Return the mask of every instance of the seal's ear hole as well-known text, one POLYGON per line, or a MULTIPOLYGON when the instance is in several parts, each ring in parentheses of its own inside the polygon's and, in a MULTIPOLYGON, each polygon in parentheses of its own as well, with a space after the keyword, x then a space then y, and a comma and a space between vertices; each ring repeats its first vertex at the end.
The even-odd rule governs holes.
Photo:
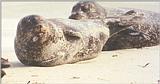
POLYGON ((71 31, 73 30, 69 31, 64 31, 64 35, 67 41, 71 41, 72 42, 76 40, 79 40, 81 38, 81 34, 79 32, 71 31))

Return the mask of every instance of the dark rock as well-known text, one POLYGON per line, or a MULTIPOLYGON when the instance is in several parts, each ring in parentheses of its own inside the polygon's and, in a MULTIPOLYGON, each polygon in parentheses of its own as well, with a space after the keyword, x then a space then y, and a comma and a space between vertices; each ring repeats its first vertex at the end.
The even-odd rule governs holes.
POLYGON ((1 77, 1 78, 5 75, 7 74, 2 70, 2 68, 7 68, 11 66, 11 65, 8 60, 8 59, 1 58, 1 77))
POLYGON ((11 66, 11 65, 8 60, 8 59, 1 58, 1 68, 7 68, 11 66))
POLYGON ((7 74, 2 70, 1 71, 1 78, 5 75, 7 74))

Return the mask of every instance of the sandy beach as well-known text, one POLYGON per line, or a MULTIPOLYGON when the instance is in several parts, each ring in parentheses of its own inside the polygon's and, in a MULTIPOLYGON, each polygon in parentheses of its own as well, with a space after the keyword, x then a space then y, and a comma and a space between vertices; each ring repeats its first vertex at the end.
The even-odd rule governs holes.
POLYGON ((13 67, 4 69, 5 70, 7 74, 2 80, 2 84, 27 84, 28 80, 29 81, 31 82, 28 84, 43 84, 64 83, 81 83, 79 84, 86 83, 93 83, 98 84, 96 83, 113 84, 158 84, 158 82, 160 75, 159 70, 160 72, 160 63, 159 65, 160 59, 160 55, 159 51, 160 47, 159 46, 155 46, 153 47, 148 47, 141 49, 131 49, 112 51, 107 51, 100 53, 98 57, 94 59, 89 60, 80 62, 73 64, 68 64, 52 67, 38 67, 26 66, 20 63, 16 57, 14 53, 7 53, 4 58, 9 58, 9 60, 12 64, 12 66, 13 67))
MULTIPOLYGON (((79 62, 74 64, 67 64, 58 66, 50 67, 36 67, 23 65, 17 58, 14 51, 14 40, 16 32, 16 28, 18 23, 21 18, 27 15, 34 14, 42 15, 47 18, 68 18, 69 15, 74 4, 78 2, 26 2, 28 3, 22 2, 3 2, 2 5, 2 45, 2 57, 8 59, 11 63, 11 67, 3 69, 7 73, 1 80, 1 84, 49 84, 64 83, 73 84, 77 83, 82 84, 92 83, 99 84, 97 83, 110 84, 160 84, 160 45, 155 46, 151 47, 147 47, 138 49, 129 49, 110 51, 104 51, 100 53, 98 57, 90 60, 84 61, 79 62)), ((102 6, 109 7, 120 7, 139 8, 156 12, 159 12, 160 3, 154 2, 139 2, 131 3, 123 2, 125 3, 113 2, 99 2, 102 6)))

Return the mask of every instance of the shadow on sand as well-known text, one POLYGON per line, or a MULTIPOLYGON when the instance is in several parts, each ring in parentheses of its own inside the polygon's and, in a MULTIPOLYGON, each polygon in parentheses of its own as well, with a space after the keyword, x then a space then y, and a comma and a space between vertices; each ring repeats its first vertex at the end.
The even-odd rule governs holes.
POLYGON ((13 68, 20 67, 18 68, 23 67, 30 67, 26 65, 25 65, 18 61, 9 62, 11 63, 11 68, 13 68))

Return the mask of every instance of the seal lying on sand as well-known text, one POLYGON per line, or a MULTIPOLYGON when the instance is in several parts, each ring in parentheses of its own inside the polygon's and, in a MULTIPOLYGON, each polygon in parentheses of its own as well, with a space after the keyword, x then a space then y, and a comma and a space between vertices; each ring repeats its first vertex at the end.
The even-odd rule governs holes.
POLYGON ((87 60, 93 58, 95 58, 102 49, 109 35, 109 29, 105 27, 105 25, 100 22, 90 21, 82 21, 67 19, 46 19, 38 15, 32 15, 22 18, 18 24, 16 37, 15 40, 15 51, 18 58, 22 63, 26 65, 41 66, 52 66, 69 63, 74 63, 80 61, 87 60))
POLYGON ((80 20, 89 19, 99 19, 104 20, 105 24, 109 27, 110 33, 110 37, 103 48, 103 50, 111 50, 122 49, 135 48, 139 48, 143 47, 152 46, 160 44, 160 14, 158 13, 153 12, 139 9, 123 8, 107 8, 105 9, 101 6, 95 2, 91 1, 83 1, 85 2, 80 2, 78 3, 73 7, 72 14, 69 18, 72 19, 80 20), (86 8, 85 10, 86 10, 94 9, 95 11, 94 12, 90 11, 85 12, 84 9, 83 8, 88 5, 89 5, 91 4, 94 6, 86 8), (96 13, 99 18, 101 15, 96 12, 100 12, 104 15, 102 15, 101 19, 94 16, 90 18, 89 14, 91 15, 96 13), (79 17, 83 16, 79 14, 79 16, 77 13, 82 11, 84 13, 82 14, 86 16, 82 18, 81 19, 79 17), (102 10, 97 10, 97 8, 101 9, 102 10), (73 14, 77 14, 76 16, 73 14), (104 9, 105 11, 105 12, 103 11, 104 9), (77 19, 78 17, 79 19, 77 19))

